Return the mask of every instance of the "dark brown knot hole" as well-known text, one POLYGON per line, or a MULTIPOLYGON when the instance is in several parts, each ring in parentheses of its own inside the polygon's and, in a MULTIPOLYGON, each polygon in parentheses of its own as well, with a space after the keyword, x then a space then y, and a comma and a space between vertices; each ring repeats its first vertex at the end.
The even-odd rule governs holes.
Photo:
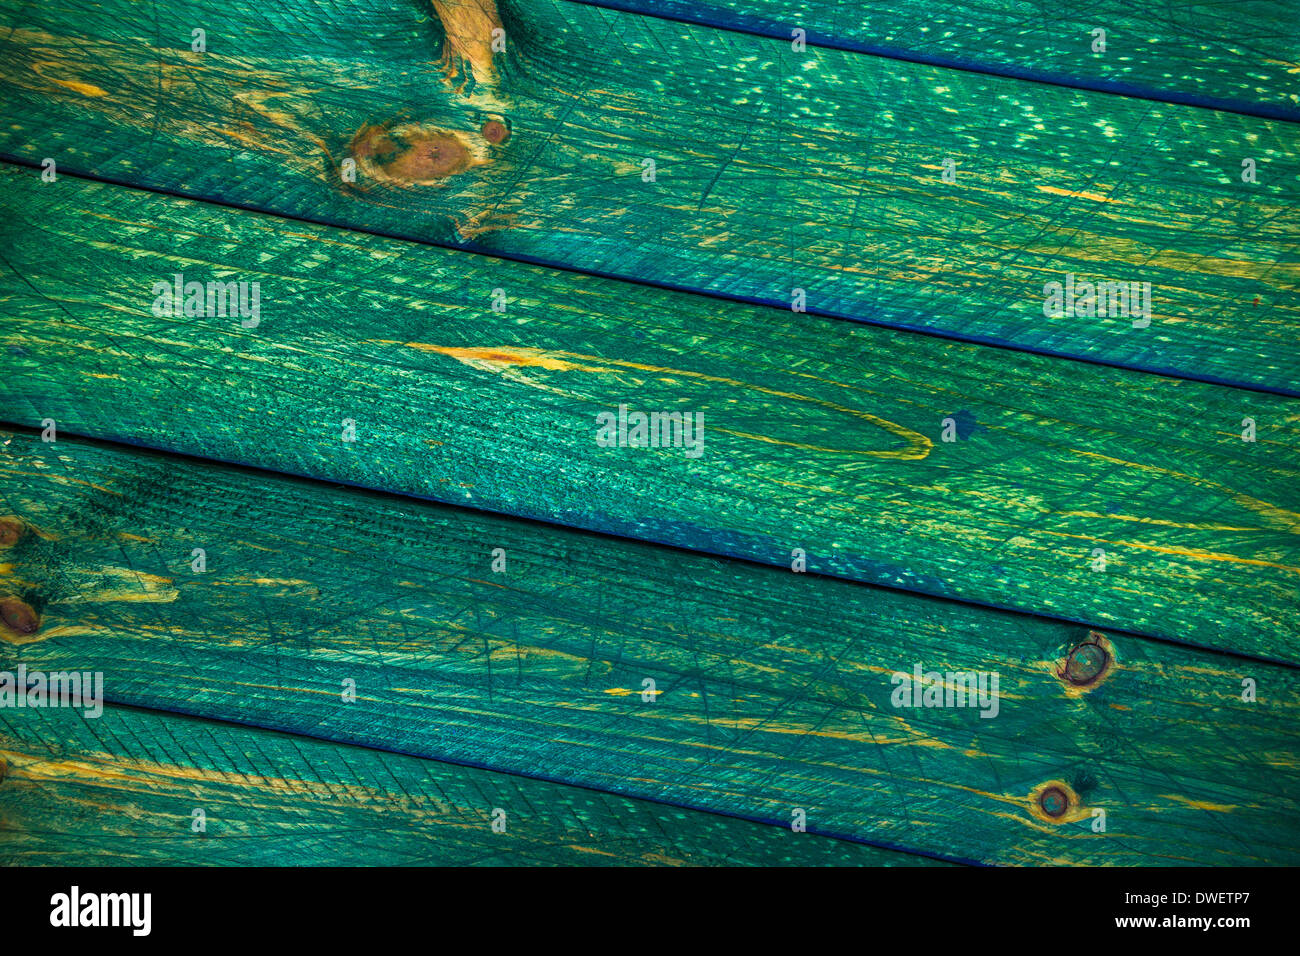
POLYGON ((510 129, 503 122, 494 119, 486 121, 482 126, 480 132, 484 139, 490 143, 497 145, 505 142, 511 136, 510 129))
POLYGON ((1065 663, 1063 676, 1070 683, 1076 686, 1086 686, 1093 683, 1101 677, 1110 661, 1110 656, 1106 649, 1098 642, 1090 639, 1074 648, 1068 655, 1065 663))
POLYGON ((1039 799, 1039 806, 1048 817, 1058 818, 1064 815, 1069 807, 1069 797, 1061 787, 1050 787, 1041 792, 1039 799))
POLYGON ((26 524, 20 519, 10 516, 0 517, 0 548, 6 548, 11 547, 18 543, 27 532, 26 524))
POLYGON ((13 632, 24 635, 34 634, 40 628, 40 618, 38 613, 27 603, 16 597, 7 597, 0 600, 0 621, 13 632))

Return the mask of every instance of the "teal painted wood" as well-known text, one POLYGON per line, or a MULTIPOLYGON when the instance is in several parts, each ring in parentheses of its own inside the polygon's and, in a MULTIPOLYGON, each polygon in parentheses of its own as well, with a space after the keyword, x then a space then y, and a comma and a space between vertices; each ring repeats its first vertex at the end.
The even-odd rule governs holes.
POLYGON ((962 0, 940 6, 918 2, 829 3, 824 0, 578 0, 592 5, 723 26, 791 40, 794 28, 803 29, 805 41, 941 64, 958 64, 974 69, 1113 90, 1122 94, 1248 110, 1297 119, 1300 111, 1295 75, 1300 69, 1300 36, 1295 27, 1297 8, 1284 0, 1251 0, 1229 4, 1193 2, 1147 6, 1115 0, 1064 0, 1046 9, 1018 0, 962 0))
POLYGON ((61 429, 385 489, 790 567, 799 548, 812 570, 1288 661, 1300 662, 1300 405, 1295 400, 1096 367, 739 305, 318 227, 65 178, 52 185, 12 167, 0 175, 7 264, 0 278, 0 418, 34 427, 52 417, 61 429), (236 316, 155 316, 153 286, 177 273, 194 280, 260 282, 259 323, 247 330, 236 316), (704 415, 704 449, 599 447, 597 415, 632 409, 704 415), (1246 418, 1257 428, 1256 442, 1242 441, 1246 418), (494 289, 505 293, 504 312, 493 311, 494 289))
POLYGON ((77 9, 7 1, 0 150, 36 164, 48 157, 70 169, 335 223, 790 307, 800 289, 809 310, 1087 359, 1300 393, 1295 210, 1300 201, 1297 125, 821 49, 795 54, 788 42, 550 0, 528 0, 501 8, 509 54, 461 53, 494 19, 454 24, 446 57, 438 58, 447 35, 428 6, 406 0, 364 5, 292 1, 277 5, 180 0, 148 6, 113 0, 77 9), (1068 277, 1150 285, 1150 326, 1135 329, 1133 317, 1054 309, 1043 289, 1068 277), (206 53, 191 51, 191 30, 206 29, 206 53), (1242 182, 1244 160, 1257 164, 1257 182, 1242 182))
POLYGON ((20 622, 19 600, 35 615, 26 631, 0 629, 0 669, 101 671, 107 698, 480 765, 788 825, 801 808, 811 832, 848 836, 955 858, 1013 864, 1291 863, 1300 861, 1297 670, 857 585, 437 506, 145 453, 18 435, 0 437, 0 475, 8 508, 0 584, 8 594, 3 619, 20 622), (998 673, 998 707, 901 707, 893 674, 922 670, 998 673), (1048 817, 1039 801, 1054 787, 1069 798, 1061 817, 1048 817), (205 570, 195 574, 193 548, 204 548, 205 570), (1085 653, 1106 665, 1090 675, 1085 653), (1259 699, 1242 700, 1249 679, 1259 699), (499 546, 505 569, 492 570, 499 546))
POLYGON ((904 866, 940 864, 925 858, 754 823, 526 778, 279 733, 173 715, 110 706, 94 717, 73 709, 0 709, 0 866, 426 866, 682 866, 904 866))

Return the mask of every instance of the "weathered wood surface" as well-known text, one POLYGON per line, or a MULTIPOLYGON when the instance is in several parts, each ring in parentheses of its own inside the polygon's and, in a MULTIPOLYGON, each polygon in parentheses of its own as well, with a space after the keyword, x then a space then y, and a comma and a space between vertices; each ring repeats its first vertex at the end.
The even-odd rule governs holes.
POLYGON ((1294 863, 1300 861, 1297 765, 1300 693, 1294 669, 833 580, 201 462, 64 440, 50 445, 23 434, 4 437, 0 481, 8 516, 2 585, 32 612, 26 619, 9 603, 6 618, 29 626, 0 632, 0 669, 102 671, 106 698, 522 773, 786 825, 803 808, 810 832, 851 837, 961 860, 1011 864, 1294 863), (969 707, 895 707, 893 673, 993 670, 1000 676, 997 716, 969 707), (1054 786, 1070 796, 1060 818, 1046 816, 1038 801, 1054 786), (1105 651, 1100 674, 1080 673, 1080 644, 1105 651), (193 572, 193 548, 205 549, 205 570, 193 572), (1254 682, 1258 701, 1242 700, 1246 679, 1254 682), (491 569, 497 547, 504 549, 505 570, 491 569))
POLYGON ((789 307, 800 289, 810 311, 1295 394, 1300 391, 1295 345, 1300 323, 1295 237, 1300 168, 1295 124, 817 48, 796 54, 786 41, 551 0, 503 4, 499 15, 463 16, 473 5, 446 4, 451 40, 430 7, 410 0, 366 4, 227 2, 25 4, 3 0, 0 151, 22 159, 300 216, 789 307), (1152 283, 1150 326, 1136 329, 1130 316, 1045 315, 1045 284, 1072 275, 1091 281, 1152 283), (483 52, 482 33, 500 21, 507 53, 483 52), (206 52, 190 49, 193 29, 205 29, 206 52), (1257 164, 1257 182, 1243 182, 1244 160, 1257 164))
POLYGON ((575 0, 586 4, 745 30, 790 41, 794 28, 803 28, 805 42, 1072 85, 1112 90, 1121 94, 1233 109, 1300 120, 1300 101, 1295 74, 1300 71, 1300 33, 1296 29, 1297 7, 1287 0, 1249 0, 1229 4, 1205 2, 1147 5, 1121 0, 1064 0, 1044 8, 1017 0, 961 0, 941 5, 920 2, 842 3, 823 0, 575 0), (1099 47, 1096 29, 1105 30, 1104 49, 1099 47))
POLYGON ((797 547, 813 570, 1282 660, 1300 662, 1300 403, 1289 399, 733 304, 229 210, 65 177, 53 185, 10 167, 0 177, 6 247, 0 275, 0 418, 33 427, 49 417, 66 430, 428 497, 790 567, 797 547), (704 452, 692 459, 685 448, 598 447, 596 416, 624 404, 641 411, 680 411, 704 415, 704 452), (248 330, 237 316, 154 316, 154 282, 185 279, 260 282, 260 321, 248 330), (1242 441, 1244 418, 1255 421, 1257 442, 1242 441), (492 310, 494 288, 506 292, 505 313, 492 310), (344 420, 355 421, 356 442, 344 442, 344 420), (942 441, 947 418, 956 441, 942 441))
POLYGON ((669 866, 674 865, 936 865, 927 858, 736 819, 526 778, 276 732, 109 705, 95 718, 75 709, 0 709, 0 865, 118 866, 223 865, 301 866, 318 865, 489 865, 669 866))

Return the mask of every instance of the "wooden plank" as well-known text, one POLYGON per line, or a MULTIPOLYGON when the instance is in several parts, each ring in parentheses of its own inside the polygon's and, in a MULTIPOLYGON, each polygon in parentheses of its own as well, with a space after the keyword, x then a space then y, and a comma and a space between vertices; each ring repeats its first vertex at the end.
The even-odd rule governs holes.
POLYGON ((790 567, 798 548, 812 570, 1283 660, 1300 662, 1300 405, 1295 400, 1078 364, 706 299, 222 209, 71 179, 50 186, 11 168, 0 179, 11 237, 0 287, 0 408, 5 419, 34 426, 52 417, 62 429, 418 495, 790 567), (154 283, 186 279, 260 282, 259 325, 247 330, 238 316, 154 316, 154 283), (703 415, 704 449, 599 447, 597 417, 620 407, 703 415), (495 288, 506 291, 506 312, 492 311, 495 288), (1245 418, 1255 422, 1257 441, 1242 441, 1245 418), (355 422, 356 442, 345 441, 344 420, 355 422))
POLYGON ((1045 11, 1019 0, 964 0, 939 6, 909 0, 887 4, 827 3, 823 0, 576 0, 591 5, 754 32, 790 41, 796 28, 803 29, 805 42, 902 58, 1170 101, 1238 110, 1300 121, 1300 98, 1293 75, 1300 70, 1300 37, 1295 28, 1296 7, 1284 0, 1247 0, 1233 3, 1195 2, 1147 6, 1116 0, 1064 0, 1045 11))
POLYGON ((622 866, 707 865, 893 866, 939 865, 926 858, 735 819, 526 778, 286 734, 109 705, 98 717, 68 708, 0 710, 0 865, 122 866, 517 865, 622 866))
POLYGON ((550 0, 529 0, 453 23, 451 40, 428 9, 409 2, 356 5, 288 0, 272 9, 247 0, 216 5, 190 0, 148 6, 110 0, 92 6, 24 5, 12 11, 1 54, 9 64, 0 101, 0 150, 36 164, 48 157, 70 169, 299 216, 791 308, 802 289, 807 310, 1031 350, 1300 394, 1294 346, 1300 326, 1295 237, 1300 194, 1300 153, 1294 124, 816 48, 795 54, 788 42, 550 0), (1046 288, 1081 281, 1150 284, 1150 325, 1143 318, 1048 301, 1046 288), (475 40, 497 21, 505 25, 508 52, 493 60, 475 40), (206 29, 206 53, 191 51, 191 30, 206 29), (1243 182, 1243 160, 1255 162, 1256 182, 1243 182))
POLYGON ((11 596, 4 617, 27 626, 0 633, 0 669, 102 672, 107 699, 367 744, 787 825, 802 808, 810 830, 960 859, 1012 864, 1295 863, 1300 860, 1297 771, 1300 683, 1289 668, 821 578, 449 508, 141 452, 17 435, 4 439, 3 485, 9 517, 3 585, 11 596), (895 673, 996 672, 979 706, 904 707, 895 673), (1066 803, 1056 818, 1042 808, 1054 788, 1066 803), (204 548, 204 571, 194 573, 193 548, 204 548), (1258 700, 1243 700, 1245 680, 1252 680, 1258 700), (493 571, 498 546, 507 563, 493 571))

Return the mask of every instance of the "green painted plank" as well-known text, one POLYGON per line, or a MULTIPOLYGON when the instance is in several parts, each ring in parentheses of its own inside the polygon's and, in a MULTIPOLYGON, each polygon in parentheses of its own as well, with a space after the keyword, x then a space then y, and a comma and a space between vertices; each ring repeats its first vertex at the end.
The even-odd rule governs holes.
POLYGON ((802 808, 810 831, 993 864, 1300 863, 1299 682, 1293 669, 787 571, 156 454, 17 435, 4 437, 0 478, 7 515, 4 619, 26 627, 0 629, 0 669, 102 672, 107 699, 377 746, 787 825, 802 808), (999 692, 976 707, 902 707, 895 673, 994 672, 999 692), (1039 801, 1053 787, 1070 796, 1061 817, 1047 816, 1039 801), (1086 654, 1105 668, 1087 683, 1086 654), (1254 681, 1256 701, 1242 700, 1244 680, 1254 681), (204 571, 194 572, 194 548, 204 548, 204 571), (506 564, 493 571, 496 547, 506 564))
POLYGON ((480 39, 498 19, 458 19, 448 35, 430 8, 407 1, 373 4, 188 0, 146 6, 118 0, 76 8, 5 1, 0 153, 104 176, 319 220, 789 307, 802 289, 807 310, 1053 353, 1299 394, 1296 210, 1300 203, 1300 128, 1294 124, 815 48, 795 54, 789 42, 550 0, 527 0, 501 7, 508 50, 493 61, 480 39), (1049 303, 1044 289, 1070 278, 1150 285, 1150 320, 1049 303), (191 50, 191 30, 206 29, 206 53, 191 50), (1243 159, 1255 162, 1257 182, 1243 182, 1243 159), (347 160, 355 162, 355 183, 344 180, 347 160))
POLYGON ((94 717, 74 708, 0 709, 0 865, 55 866, 574 865, 589 866, 740 865, 936 865, 926 858, 730 818, 541 781, 286 734, 110 705, 94 717))
POLYGON ((1154 6, 1115 0, 1066 0, 1051 4, 1050 11, 1022 0, 961 0, 940 6, 923 2, 847 3, 820 0, 578 0, 593 5, 728 27, 793 40, 795 28, 804 30, 804 41, 946 65, 953 65, 1173 101, 1260 112, 1300 120, 1300 99, 1294 75, 1300 71, 1300 35, 1295 26, 1297 8, 1287 0, 1246 0, 1232 3, 1184 2, 1154 6))
POLYGON ((0 418, 33 426, 50 417, 66 430, 428 497, 790 567, 794 548, 802 549, 812 570, 1294 662, 1300 661, 1300 402, 1287 399, 754 308, 296 223, 70 179, 46 186, 22 169, 0 175, 6 247, 0 285, 0 418), (154 316, 154 284, 177 273, 190 279, 259 282, 259 322, 249 330, 231 316, 154 316), (622 405, 641 412, 674 410, 704 416, 703 449, 599 447, 596 417, 622 405), (506 291, 505 313, 492 311, 493 289, 506 291), (1256 422, 1256 442, 1241 440, 1246 417, 1256 422), (356 442, 345 441, 344 420, 354 421, 356 442))

